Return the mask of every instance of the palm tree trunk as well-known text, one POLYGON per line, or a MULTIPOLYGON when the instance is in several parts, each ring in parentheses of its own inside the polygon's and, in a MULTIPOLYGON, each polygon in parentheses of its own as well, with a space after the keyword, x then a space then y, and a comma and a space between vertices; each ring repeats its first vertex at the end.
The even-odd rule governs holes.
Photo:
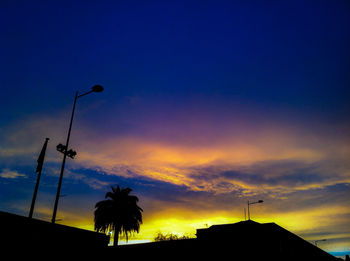
POLYGON ((120 231, 120 227, 116 227, 114 231, 114 239, 113 246, 116 247, 118 246, 119 235, 120 231))

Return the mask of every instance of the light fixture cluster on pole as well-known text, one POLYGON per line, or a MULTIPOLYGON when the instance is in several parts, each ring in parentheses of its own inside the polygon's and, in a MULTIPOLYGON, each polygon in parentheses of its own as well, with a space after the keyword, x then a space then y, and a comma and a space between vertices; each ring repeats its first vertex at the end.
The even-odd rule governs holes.
POLYGON ((66 158, 67 156, 73 159, 77 155, 76 151, 75 151, 71 149, 68 150, 69 146, 70 137, 72 126, 74 115, 77 99, 94 92, 101 92, 105 89, 100 85, 94 85, 91 90, 85 93, 79 95, 77 90, 75 97, 73 105, 73 107, 71 115, 70 123, 67 136, 66 143, 65 145, 61 144, 57 145, 56 149, 63 154, 63 158, 61 168, 60 174, 57 191, 55 201, 52 219, 52 223, 55 223, 59 198, 60 198, 60 193, 62 182, 65 164, 66 158))
POLYGON ((248 207, 248 220, 250 220, 250 205, 262 203, 265 201, 261 200, 254 202, 249 202, 249 199, 247 203, 248 207))
POLYGON ((75 159, 73 158, 77 155, 76 151, 74 151, 71 149, 67 151, 67 150, 66 146, 65 146, 60 143, 60 145, 59 143, 56 147, 57 151, 58 151, 64 154, 65 152, 67 155, 67 156, 73 159, 75 159))

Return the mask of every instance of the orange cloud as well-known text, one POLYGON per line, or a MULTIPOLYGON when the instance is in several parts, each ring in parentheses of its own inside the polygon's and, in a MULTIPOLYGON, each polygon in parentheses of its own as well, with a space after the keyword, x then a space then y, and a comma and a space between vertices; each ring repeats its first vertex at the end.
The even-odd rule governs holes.
POLYGON ((224 193, 240 187, 246 193, 268 191, 274 191, 279 192, 283 190, 290 192, 296 190, 304 190, 332 185, 350 181, 348 164, 345 160, 346 155, 350 156, 348 145, 331 144, 320 149, 321 144, 317 143, 305 145, 305 136, 297 137, 289 133, 280 133, 276 131, 265 132, 258 138, 256 136, 252 142, 236 140, 231 137, 223 138, 223 141, 212 144, 204 144, 195 146, 162 142, 133 137, 111 137, 97 143, 90 141, 81 142, 81 152, 78 160, 81 165, 91 168, 98 168, 109 174, 127 177, 136 177, 140 176, 173 184, 186 186, 192 190, 216 191, 218 193, 224 193), (292 174, 298 169, 304 168, 305 174, 311 177, 317 174, 319 178, 310 183, 301 180, 288 183, 283 181, 282 177, 287 175, 290 180, 301 178, 298 173, 292 174), (234 171, 246 176, 238 178, 230 177, 221 174, 234 171), (345 164, 341 167, 334 168, 334 159, 345 164), (334 171, 332 177, 328 174, 330 170, 334 171), (259 182, 252 182, 255 176, 259 182), (282 181, 276 183, 273 179, 282 181), (220 185, 225 183, 226 187, 220 185))

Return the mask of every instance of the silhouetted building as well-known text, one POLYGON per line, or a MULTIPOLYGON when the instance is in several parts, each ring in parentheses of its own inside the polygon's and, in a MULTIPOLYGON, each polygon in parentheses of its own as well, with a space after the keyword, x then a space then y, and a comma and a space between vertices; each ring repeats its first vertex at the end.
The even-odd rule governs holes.
POLYGON ((266 223, 262 224, 249 220, 232 224, 214 225, 206 229, 197 229, 197 239, 202 242, 208 248, 219 249, 223 251, 230 249, 240 253, 241 256, 256 258, 266 257, 267 259, 280 260, 335 260, 335 257, 317 247, 274 223, 266 223))

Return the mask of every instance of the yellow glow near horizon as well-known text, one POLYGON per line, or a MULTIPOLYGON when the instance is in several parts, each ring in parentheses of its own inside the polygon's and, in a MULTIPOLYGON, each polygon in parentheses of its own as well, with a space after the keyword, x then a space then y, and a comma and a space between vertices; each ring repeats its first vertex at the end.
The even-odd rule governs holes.
POLYGON ((192 218, 170 217, 168 218, 166 217, 154 219, 147 223, 143 224, 139 235, 135 234, 130 240, 144 240, 153 241, 159 232, 165 235, 170 234, 181 236, 187 236, 191 238, 196 238, 196 229, 210 227, 211 225, 220 224, 234 223, 242 220, 239 219, 222 215, 223 216, 214 216, 206 218, 207 217, 200 218, 196 217, 192 218))
MULTIPOLYGON (((196 230, 202 228, 206 228, 213 225, 235 223, 244 220, 243 214, 238 213, 234 211, 211 211, 207 212, 203 211, 199 212, 191 210, 189 205, 189 209, 177 208, 165 209, 161 212, 156 212, 151 216, 147 216, 141 226, 139 234, 133 233, 129 238, 128 244, 152 242, 159 232, 165 235, 170 234, 195 238, 196 230)), ((306 210, 293 211, 281 213, 268 211, 268 208, 256 208, 252 217, 253 220, 260 223, 266 223, 273 222, 282 227, 299 236, 310 233, 320 232, 326 234, 330 231, 324 230, 327 226, 332 225, 332 217, 336 217, 339 214, 350 214, 350 211, 346 206, 332 206, 313 208, 306 210)), ((81 213, 61 212, 60 216, 64 218, 64 221, 58 223, 89 230, 94 230, 94 226, 92 216, 81 213)), ((350 245, 350 243, 328 242, 321 247, 328 251, 336 251, 350 245)), ((345 237, 350 237, 350 233, 344 233, 340 234, 333 234, 327 237, 329 239, 335 239, 345 237)), ((50 209, 42 208, 36 210, 41 213, 51 213, 50 209)), ((321 238, 314 236, 312 237, 302 237, 306 240, 316 240, 321 238)), ((125 238, 121 236, 119 244, 126 244, 125 238)))

